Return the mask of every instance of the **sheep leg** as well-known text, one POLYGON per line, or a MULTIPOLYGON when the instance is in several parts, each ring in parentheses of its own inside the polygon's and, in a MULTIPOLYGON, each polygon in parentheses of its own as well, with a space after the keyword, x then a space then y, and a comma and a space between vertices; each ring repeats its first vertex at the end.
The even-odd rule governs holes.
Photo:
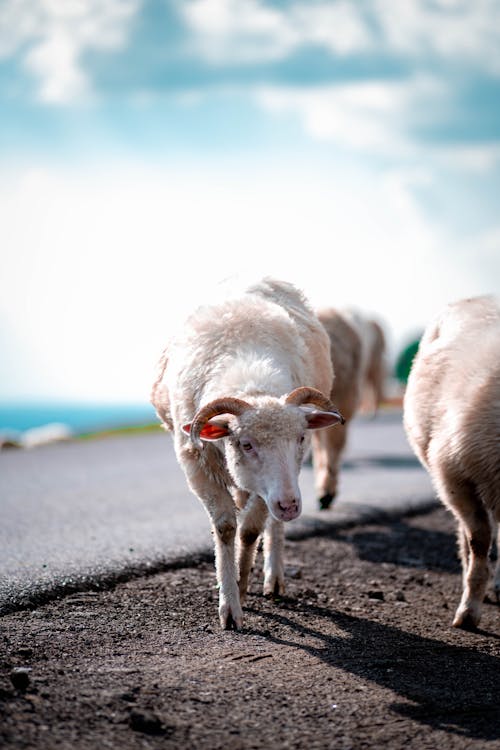
POLYGON ((486 513, 482 518, 471 519, 465 532, 469 548, 468 565, 465 572, 462 598, 453 622, 454 627, 460 627, 464 628, 477 627, 481 614, 481 608, 489 578, 489 569, 488 556, 491 543, 491 531, 486 513))
POLYGON ((470 549, 465 528, 459 519, 457 534, 457 539, 462 572, 462 588, 465 589, 467 582, 467 576, 469 565, 470 549))
POLYGON ((336 427, 315 431, 312 436, 312 452, 315 477, 316 492, 320 509, 324 510, 330 507, 337 493, 341 454, 345 445, 347 433, 345 428, 340 429, 336 427))
POLYGON ((243 616, 239 594, 235 557, 236 515, 233 506, 220 512, 218 508, 213 514, 209 512, 212 517, 212 522, 215 544, 215 564, 219 589, 219 619, 222 628, 227 629, 233 627, 237 629, 243 626, 243 616))
POLYGON ((240 517, 238 542, 239 590, 241 603, 245 602, 248 586, 249 577, 254 561, 259 537, 263 529, 268 512, 265 502, 258 495, 251 495, 240 517))
POLYGON ((235 556, 235 541, 237 524, 235 504, 230 493, 208 478, 201 468, 198 461, 194 461, 188 467, 187 475, 189 484, 192 490, 202 502, 211 520, 215 547, 215 563, 217 580, 219 587, 219 618, 222 629, 241 628, 243 623, 243 616, 239 594, 235 556))
POLYGON ((453 626, 468 629, 477 627, 481 614, 481 608, 490 574, 488 558, 493 536, 491 519, 472 482, 461 482, 448 477, 443 484, 442 498, 459 520, 459 543, 462 561, 463 581, 463 593, 453 621, 453 626))
POLYGON ((384 371, 383 364, 380 360, 372 364, 367 375, 367 389, 370 395, 372 416, 375 417, 383 400, 384 378, 384 371))
POLYGON ((271 517, 268 517, 264 533, 264 585, 263 590, 265 595, 283 595, 285 591, 284 572, 284 523, 271 517))

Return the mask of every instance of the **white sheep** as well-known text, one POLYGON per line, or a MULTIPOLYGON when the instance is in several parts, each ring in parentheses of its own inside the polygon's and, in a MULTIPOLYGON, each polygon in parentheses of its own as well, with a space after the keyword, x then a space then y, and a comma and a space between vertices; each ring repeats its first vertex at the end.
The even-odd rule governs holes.
MULTIPOLYGON (((448 306, 426 329, 411 369, 404 401, 404 423, 409 440, 417 456, 428 470, 439 497, 457 518, 463 575, 463 595, 453 621, 455 627, 470 628, 478 625, 489 576, 489 554, 500 515, 500 305, 491 295, 460 300, 448 306)), ((497 598, 500 594, 500 567, 497 563, 495 582, 497 598)))
POLYGON ((348 318, 338 310, 333 308, 322 308, 317 311, 318 318, 324 327, 330 339, 331 358, 335 375, 330 397, 346 420, 346 427, 339 429, 332 428, 315 432, 312 438, 312 457, 314 466, 316 491, 320 509, 328 509, 337 493, 340 464, 347 438, 347 425, 359 406, 361 390, 362 344, 360 335, 348 318))
POLYGON ((284 593, 283 522, 296 518, 302 512, 298 476, 306 445, 307 431, 329 426, 344 420, 325 394, 330 393, 333 376, 328 337, 301 292, 290 284, 271 279, 263 279, 240 294, 197 309, 185 322, 180 333, 171 339, 160 361, 160 373, 153 387, 151 400, 165 426, 173 432, 176 454, 191 489, 204 505, 213 526, 217 578, 219 585, 219 616, 222 628, 241 627, 243 622, 242 603, 245 597, 258 539, 264 528, 264 594, 284 593))

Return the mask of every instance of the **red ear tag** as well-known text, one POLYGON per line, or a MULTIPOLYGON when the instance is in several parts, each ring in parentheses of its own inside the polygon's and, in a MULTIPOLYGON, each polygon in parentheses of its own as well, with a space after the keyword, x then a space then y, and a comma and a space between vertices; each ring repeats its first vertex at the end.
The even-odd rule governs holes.
POLYGON ((224 437, 230 434, 230 432, 228 428, 220 424, 207 422, 202 429, 200 433, 200 438, 207 440, 216 440, 224 437))

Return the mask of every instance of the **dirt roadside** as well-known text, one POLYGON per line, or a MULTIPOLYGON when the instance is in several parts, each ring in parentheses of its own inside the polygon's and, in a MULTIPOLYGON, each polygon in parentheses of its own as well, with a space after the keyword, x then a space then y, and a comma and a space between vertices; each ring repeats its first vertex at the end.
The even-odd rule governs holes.
POLYGON ((338 531, 331 536, 286 542, 287 597, 275 602, 261 596, 261 558, 257 559, 242 633, 219 631, 215 577, 211 563, 167 572, 117 585, 113 590, 76 594, 30 611, 9 614, 0 619, 0 747, 75 750, 155 748, 210 750, 260 748, 421 749, 500 750, 500 608, 486 603, 480 632, 455 631, 450 625, 461 587, 452 516, 441 509, 382 525, 366 525, 338 531))

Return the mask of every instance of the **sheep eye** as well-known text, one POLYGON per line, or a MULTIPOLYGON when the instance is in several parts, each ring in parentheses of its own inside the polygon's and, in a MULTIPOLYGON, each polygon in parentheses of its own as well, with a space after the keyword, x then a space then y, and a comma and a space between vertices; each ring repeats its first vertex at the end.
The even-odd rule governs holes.
POLYGON ((241 441, 240 446, 244 452, 250 452, 252 449, 252 444, 249 442, 242 442, 241 441))
POLYGON ((301 436, 300 436, 299 440, 299 444, 303 444, 305 439, 305 436, 303 435, 301 436))

